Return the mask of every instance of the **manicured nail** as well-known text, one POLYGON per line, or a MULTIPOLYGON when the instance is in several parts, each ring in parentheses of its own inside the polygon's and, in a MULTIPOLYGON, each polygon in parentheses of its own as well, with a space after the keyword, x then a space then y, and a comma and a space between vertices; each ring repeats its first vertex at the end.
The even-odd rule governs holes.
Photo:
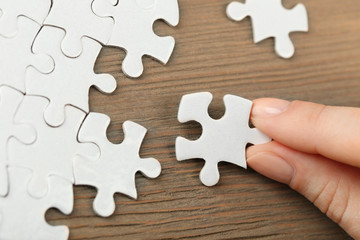
POLYGON ((247 162, 250 167, 259 173, 267 177, 279 182, 286 184, 290 184, 294 174, 294 170, 292 166, 286 161, 280 157, 274 154, 265 152, 251 154, 251 149, 248 149, 248 157, 247 162))
POLYGON ((289 108, 290 102, 285 100, 269 98, 267 99, 262 99, 255 101, 253 106, 252 113, 252 118, 260 118, 273 117, 278 115, 284 112, 289 108))

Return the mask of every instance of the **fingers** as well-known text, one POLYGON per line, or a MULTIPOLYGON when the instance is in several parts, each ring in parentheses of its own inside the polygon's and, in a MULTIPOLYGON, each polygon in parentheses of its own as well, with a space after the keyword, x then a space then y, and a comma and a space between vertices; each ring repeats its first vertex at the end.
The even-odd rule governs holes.
POLYGON ((266 144, 249 147, 247 153, 248 165, 255 170, 264 175, 277 181, 287 184, 295 190, 301 193, 330 218, 337 223, 355 239, 360 239, 360 227, 358 223, 360 218, 360 184, 360 169, 327 159, 322 156, 298 152, 276 142, 272 142, 266 144))
POLYGON ((342 107, 333 107, 307 102, 296 101, 290 102, 278 99, 259 99, 254 101, 251 119, 253 124, 259 129, 275 140, 294 149, 304 152, 315 154, 319 154, 331 159, 351 165, 360 167, 360 109, 356 108, 342 107))

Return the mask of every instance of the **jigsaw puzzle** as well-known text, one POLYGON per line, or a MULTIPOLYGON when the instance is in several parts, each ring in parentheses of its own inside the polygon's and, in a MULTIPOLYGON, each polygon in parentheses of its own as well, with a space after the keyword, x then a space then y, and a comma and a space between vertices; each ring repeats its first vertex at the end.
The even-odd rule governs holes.
POLYGON ((0 196, 7 196, 9 184, 7 171, 8 159, 8 149, 7 149, 9 138, 15 138, 25 144, 30 144, 34 142, 36 138, 36 133, 34 129, 29 125, 25 124, 18 124, 14 122, 14 117, 16 112, 24 97, 22 93, 9 87, 5 86, 0 86, 0 152, 0 196))
POLYGON ((0 0, 0 8, 1 12, 0 17, 0 35, 4 37, 12 37, 17 34, 18 28, 18 21, 20 16, 25 16, 35 21, 41 25, 45 19, 50 9, 51 4, 51 0, 0 0))
POLYGON ((229 18, 235 21, 242 21, 245 17, 250 16, 252 21, 254 42, 257 43, 267 38, 274 37, 275 39, 275 50, 278 55, 284 58, 289 58, 293 56, 295 52, 295 48, 289 36, 291 32, 308 32, 308 20, 306 8, 303 4, 296 5, 293 9, 289 10, 283 7, 282 0, 246 0, 247 3, 233 2, 228 5, 226 12, 229 18))
POLYGON ((210 118, 208 111, 208 107, 212 100, 212 94, 207 92, 202 92, 183 96, 180 103, 178 115, 179 122, 183 123, 194 120, 200 123, 203 129, 202 134, 198 140, 191 141, 181 137, 176 138, 176 156, 178 161, 197 158, 201 158, 205 160, 205 164, 200 173, 200 179, 203 184, 207 186, 213 186, 219 181, 220 175, 218 169, 218 163, 222 161, 229 162, 244 168, 247 168, 245 152, 247 143, 256 144, 263 144, 272 140, 258 129, 249 127, 249 119, 252 106, 252 102, 246 99, 232 95, 224 95, 224 102, 226 110, 225 114, 221 119, 217 120, 210 118))
POLYGON ((97 187, 98 193, 94 203, 94 211, 101 216, 109 216, 115 211, 113 194, 122 193, 137 199, 135 175, 138 171, 151 178, 156 178, 161 172, 160 162, 152 158, 140 159, 139 150, 147 129, 135 123, 128 121, 124 123, 125 140, 120 144, 111 144, 106 137, 106 129, 110 121, 106 115, 90 113, 82 124, 89 110, 88 95, 90 86, 94 86, 104 93, 112 93, 117 85, 114 77, 108 74, 94 74, 94 64, 103 45, 120 47, 126 50, 127 54, 123 64, 124 74, 133 77, 139 77, 143 71, 142 56, 147 55, 153 57, 165 64, 170 59, 176 41, 171 37, 159 37, 153 33, 153 23, 160 19, 175 27, 179 21, 179 9, 177 0, 106 0, 99 1, 85 0, 0 0, 0 175, 0 239, 67 239, 70 231, 64 226, 53 227, 47 224, 44 215, 48 209, 54 207, 66 214, 71 212, 73 205, 72 184, 86 184, 97 187), (13 231, 20 225, 22 231, 13 231))
POLYGON ((0 85, 7 85, 17 89, 25 94, 25 79, 26 71, 30 66, 34 66, 38 70, 43 73, 50 73, 54 68, 54 63, 51 57, 44 54, 36 54, 32 52, 31 47, 37 34, 40 29, 41 25, 26 17, 18 17, 19 29, 16 35, 10 38, 0 37, 0 85))
POLYGON ((115 211, 113 194, 122 193, 133 198, 137 197, 135 174, 139 171, 149 178, 156 178, 161 172, 160 163, 154 158, 141 159, 138 152, 147 129, 130 121, 124 123, 125 140, 120 144, 111 144, 106 137, 106 129, 110 121, 106 115, 89 113, 89 88, 93 86, 105 93, 112 93, 117 85, 114 77, 108 74, 95 74, 94 65, 103 44, 124 48, 127 54, 123 64, 124 73, 133 77, 139 77, 143 73, 142 56, 149 55, 164 63, 168 61, 172 53, 175 42, 172 37, 159 37, 152 31, 154 22, 161 19, 174 26, 179 23, 179 10, 177 0, 106 0, 99 1, 86 0, 0 0, 0 195, 0 239, 42 240, 55 239, 61 240, 69 238, 69 229, 65 226, 51 226, 46 223, 45 214, 48 209, 54 207, 66 214, 71 212, 73 205, 72 184, 86 184, 97 187, 98 193, 94 203, 94 209, 100 216, 109 216, 115 211))
POLYGON ((48 192, 48 180, 49 176, 54 175, 60 176, 66 179, 70 182, 74 183, 73 170, 73 160, 79 153, 90 159, 98 157, 99 153, 97 146, 91 143, 79 143, 77 140, 77 134, 85 116, 85 112, 70 106, 65 107, 66 116, 66 120, 61 126, 56 128, 48 126, 43 119, 43 113, 49 103, 47 99, 43 97, 33 96, 25 96, 23 101, 18 110, 15 116, 15 121, 21 123, 33 126, 37 134, 36 141, 26 146, 15 139, 10 139, 8 146, 9 164, 12 166, 18 166, 30 169, 34 172, 29 185, 29 195, 39 198, 45 196, 48 192))
POLYGON ((98 191, 95 199, 93 205, 94 210, 98 215, 106 217, 112 215, 115 209, 114 193, 122 193, 136 199, 137 195, 135 180, 135 174, 139 171, 146 176, 150 178, 155 178, 161 174, 161 165, 156 159, 150 158, 142 159, 139 155, 140 146, 146 133, 145 128, 133 122, 128 121, 123 124, 123 129, 125 137, 121 144, 113 144, 109 142, 106 135, 106 131, 110 123, 110 118, 104 114, 94 113, 90 113, 85 120, 79 132, 79 141, 85 143, 94 143, 98 145, 101 151, 100 158, 95 161, 91 161, 81 157, 74 161, 74 171, 76 184, 81 185, 88 185, 96 187, 98 191))
POLYGON ((44 118, 48 124, 55 127, 59 126, 65 121, 64 109, 66 105, 71 105, 81 109, 86 112, 89 112, 88 94, 90 86, 94 86, 100 91, 106 93, 111 93, 116 89, 117 85, 115 78, 109 74, 95 74, 93 69, 97 57, 102 47, 100 43, 86 37, 82 39, 83 47, 82 54, 77 58, 70 58, 65 56, 61 50, 61 43, 65 33, 62 29, 46 26, 43 27, 35 41, 33 48, 35 52, 42 52, 51 56, 55 62, 55 70, 49 74, 43 74, 34 69, 29 69, 26 76, 26 89, 28 95, 37 95, 47 97, 50 101, 50 105, 45 109, 44 118))
POLYGON ((78 57, 81 53, 83 49, 81 39, 85 36, 96 40, 103 44, 107 44, 113 28, 114 23, 111 17, 103 18, 95 15, 92 10, 92 4, 93 0, 54 0, 51 10, 44 23, 46 25, 50 25, 62 28, 67 32, 62 42, 61 47, 63 53, 69 57, 78 57))
POLYGON ((108 45, 123 48, 126 52, 126 56, 122 64, 123 71, 127 76, 135 78, 140 76, 143 72, 142 56, 146 55, 151 56, 166 65, 173 51, 175 45, 175 41, 173 37, 158 37, 153 31, 153 23, 160 19, 172 26, 176 26, 179 21, 179 10, 177 0, 121 0, 114 6, 115 0, 94 0, 93 5, 93 10, 95 14, 104 17, 112 17, 115 24, 108 45))
POLYGON ((50 190, 46 196, 40 199, 31 197, 26 191, 28 183, 31 177, 31 171, 24 168, 9 167, 10 190, 7 198, 0 198, 0 239, 9 240, 67 240, 69 235, 69 230, 67 226, 52 226, 46 223, 45 218, 46 211, 51 208, 56 208, 65 214, 71 214, 73 207, 73 191, 71 182, 56 176, 49 176, 49 188, 50 190))

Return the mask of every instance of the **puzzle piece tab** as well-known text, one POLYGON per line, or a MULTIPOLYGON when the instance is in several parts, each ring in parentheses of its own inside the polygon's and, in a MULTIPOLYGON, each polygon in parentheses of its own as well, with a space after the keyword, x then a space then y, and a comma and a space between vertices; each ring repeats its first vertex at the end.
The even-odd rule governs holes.
POLYGON ((56 208, 65 214, 71 214, 73 207, 73 191, 71 182, 56 176, 49 176, 49 192, 45 197, 40 199, 31 197, 27 192, 27 186, 31 176, 31 171, 23 168, 9 167, 10 189, 8 196, 5 198, 0 198, 0 239, 29 240, 64 240, 68 239, 69 233, 68 227, 64 226, 52 226, 46 223, 45 216, 46 211, 51 208, 56 208))
POLYGON ((156 178, 161 172, 161 165, 156 159, 150 158, 142 159, 139 155, 139 150, 146 132, 145 128, 131 121, 126 121, 123 125, 123 129, 125 137, 121 144, 113 144, 108 141, 106 134, 107 127, 110 123, 109 117, 103 114, 95 113, 90 113, 87 117, 82 126, 79 133, 79 142, 93 142, 99 146, 101 153, 100 158, 95 161, 90 161, 81 157, 74 161, 75 182, 79 185, 88 185, 96 187, 98 191, 93 204, 94 211, 99 215, 105 217, 110 216, 115 211, 115 204, 113 195, 116 193, 122 193, 133 198, 137 198, 137 194, 135 182, 135 174, 139 171, 146 176, 150 178, 156 178))
POLYGON ((208 107, 212 100, 212 94, 207 92, 201 93, 196 93, 183 96, 179 107, 178 120, 182 123, 194 120, 200 123, 203 129, 202 134, 198 140, 192 141, 179 137, 176 140, 176 156, 178 161, 197 158, 201 158, 205 160, 205 164, 200 173, 200 179, 205 186, 213 186, 219 181, 220 175, 218 169, 218 163, 222 161, 229 162, 244 168, 247 168, 245 152, 247 143, 256 144, 263 144, 272 140, 258 129, 249 127, 249 119, 252 106, 252 102, 246 99, 232 95, 227 95, 223 98, 226 109, 225 115, 221 119, 217 120, 210 118, 208 111, 208 107))
POLYGON ((54 0, 53 5, 49 14, 44 23, 46 25, 50 25, 62 28, 67 32, 61 44, 61 48, 65 55, 69 57, 78 57, 81 53, 83 49, 81 39, 82 37, 86 36, 96 40, 106 45, 111 35, 114 23, 111 17, 106 18, 95 15, 92 9, 92 4, 93 0, 54 0))
POLYGON ((293 56, 295 52, 295 48, 289 36, 291 32, 308 32, 308 20, 306 8, 303 4, 296 5, 293 9, 289 10, 283 7, 282 0, 246 0, 246 4, 235 1, 229 4, 226 11, 229 18, 235 21, 240 21, 249 15, 252 21, 254 42, 257 43, 267 38, 271 37, 275 37, 275 50, 278 55, 284 58, 289 58, 293 56))
POLYGON ((45 196, 48 192, 48 180, 49 176, 54 175, 60 176, 66 179, 70 182, 74 183, 73 168, 73 161, 78 154, 86 156, 92 159, 99 156, 98 148, 95 144, 87 143, 79 143, 77 140, 78 131, 85 117, 85 113, 79 109, 69 106, 65 107, 66 120, 60 127, 54 128, 47 125, 43 118, 43 113, 49 103, 46 98, 35 96, 25 96, 23 101, 18 110, 15 116, 15 121, 21 123, 28 124, 34 127, 37 133, 37 137, 34 143, 26 146, 15 139, 10 139, 8 146, 9 164, 12 166, 18 166, 30 169, 34 172, 30 182, 28 191, 31 196, 39 198, 45 196))
POLYGON ((161 19, 172 26, 176 26, 179 21, 179 9, 177 0, 121 0, 114 6, 114 0, 95 0, 93 3, 93 9, 94 13, 100 16, 110 16, 115 20, 115 25, 110 39, 108 45, 114 46, 122 48, 126 51, 126 56, 122 64, 123 72, 128 76, 136 78, 140 76, 143 72, 142 56, 146 55, 151 56, 166 65, 173 51, 175 44, 174 38, 169 36, 165 37, 158 37, 153 31, 153 23, 157 20, 161 19))
POLYGON ((109 74, 95 74, 93 69, 97 57, 102 47, 101 44, 87 37, 82 38, 83 48, 82 54, 77 58, 70 58, 65 56, 61 50, 61 43, 66 33, 62 29, 53 27, 44 26, 36 39, 33 47, 36 52, 44 52, 52 57, 55 62, 55 70, 49 74, 42 74, 34 69, 29 69, 26 75, 26 89, 28 95, 34 95, 43 96, 49 99, 50 103, 44 114, 44 118, 49 125, 56 127, 61 125, 65 121, 64 109, 66 105, 71 105, 81 109, 87 113, 89 109, 88 95, 90 86, 94 86, 99 90, 106 93, 111 93, 116 89, 117 83, 113 76, 109 74))
POLYGON ((17 34, 18 28, 18 21, 20 16, 25 16, 36 21, 40 25, 42 24, 49 12, 51 4, 51 0, 0 0, 0 8, 1 12, 0 17, 0 34, 4 37, 13 37, 17 34))
POLYGON ((25 94, 25 79, 26 71, 29 66, 33 66, 43 73, 50 73, 54 68, 54 63, 51 57, 44 54, 35 54, 31 51, 31 47, 36 36, 41 26, 37 23, 30 19, 25 17, 19 17, 19 30, 16 35, 11 38, 0 37, 0 76, 0 85, 7 85, 17 89, 25 94))
POLYGON ((14 121, 14 117, 18 108, 22 101, 24 97, 22 93, 9 87, 5 86, 0 86, 0 196, 6 196, 8 192, 9 184, 7 171, 8 159, 8 150, 7 148, 9 139, 13 137, 21 141, 25 144, 30 144, 35 141, 36 137, 36 132, 30 125, 26 124, 16 124, 14 121))

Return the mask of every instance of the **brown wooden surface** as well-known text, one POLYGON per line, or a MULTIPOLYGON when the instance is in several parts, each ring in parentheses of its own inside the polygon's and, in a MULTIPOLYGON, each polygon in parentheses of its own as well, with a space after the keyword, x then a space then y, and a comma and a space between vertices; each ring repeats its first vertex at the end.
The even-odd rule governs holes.
MULTIPOLYGON (((210 91, 216 96, 210 108, 211 115, 216 118, 221 117, 224 111, 222 96, 229 93, 252 99, 263 97, 276 97, 290 100, 299 99, 334 105, 360 106, 360 2, 356 0, 302 0, 308 10, 310 25, 310 33, 297 33, 290 35, 296 47, 296 55, 290 60, 284 60, 276 56, 273 49, 273 40, 266 40, 256 45, 252 43, 252 31, 249 18, 236 24, 225 17, 225 7, 231 0, 179 0, 181 20, 178 27, 172 28, 161 22, 155 24, 154 29, 160 35, 173 35, 177 42, 173 55, 168 65, 164 66, 148 58, 144 59, 146 69, 141 79, 128 79, 121 71, 121 63, 125 53, 121 49, 107 48, 103 49, 95 67, 97 72, 114 74, 118 81, 118 88, 113 95, 103 95, 95 90, 91 90, 91 110, 108 114, 112 119, 112 124, 108 130, 108 136, 111 141, 119 143, 123 137, 121 125, 125 120, 132 120, 146 127, 148 132, 141 151, 142 157, 156 157, 163 166, 162 176, 152 181, 137 174, 138 201, 133 200, 119 194, 115 196, 117 208, 113 216, 105 219, 96 216, 91 208, 96 191, 89 187, 75 187, 75 206, 72 216, 65 216, 52 209, 46 215, 51 224, 67 224, 71 231, 70 239, 178 239, 182 238, 209 239, 349 239, 345 233, 303 197, 287 187, 265 178, 251 170, 245 170, 229 164, 220 164, 221 180, 217 187, 207 188, 201 184, 197 176, 204 162, 196 160, 176 162, 174 152, 175 137, 179 135, 194 139, 201 134, 201 126, 195 123, 181 124, 176 121, 177 108, 182 95, 200 91, 210 91)), ((299 1, 285 0, 285 6, 291 7, 299 1)))

